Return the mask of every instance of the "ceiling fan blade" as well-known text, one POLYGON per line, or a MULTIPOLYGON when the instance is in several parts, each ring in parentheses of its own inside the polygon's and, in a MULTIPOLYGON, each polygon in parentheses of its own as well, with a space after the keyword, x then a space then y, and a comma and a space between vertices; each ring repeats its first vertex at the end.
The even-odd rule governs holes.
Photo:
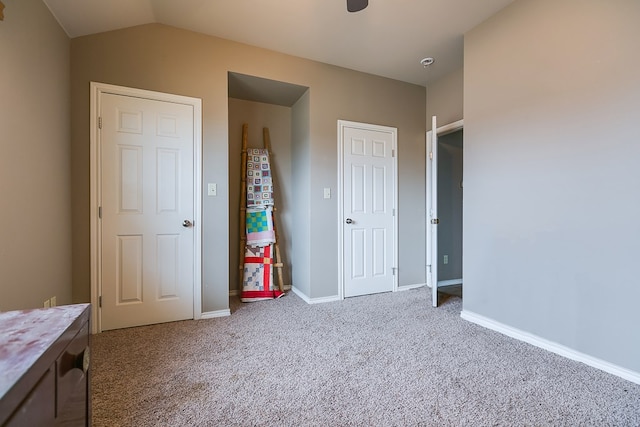
POLYGON ((360 11, 364 9, 368 6, 368 0, 347 0, 347 8, 348 12, 356 12, 360 11))

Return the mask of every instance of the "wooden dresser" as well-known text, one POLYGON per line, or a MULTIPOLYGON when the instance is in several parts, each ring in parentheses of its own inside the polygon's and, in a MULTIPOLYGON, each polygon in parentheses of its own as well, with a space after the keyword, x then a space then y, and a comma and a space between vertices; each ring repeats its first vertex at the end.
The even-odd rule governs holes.
POLYGON ((50 308, 0 313, 0 426, 87 426, 91 425, 90 394, 90 304, 78 304, 50 308))

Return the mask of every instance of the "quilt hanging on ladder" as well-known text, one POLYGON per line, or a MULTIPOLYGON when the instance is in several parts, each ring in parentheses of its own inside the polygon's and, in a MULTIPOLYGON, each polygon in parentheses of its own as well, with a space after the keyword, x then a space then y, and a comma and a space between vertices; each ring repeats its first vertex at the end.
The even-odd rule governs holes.
POLYGON ((269 159, 269 154, 267 149, 247 149, 247 175, 246 179, 247 185, 247 207, 274 206, 273 191, 273 184, 269 159))
POLYGON ((264 149, 247 149, 247 174, 246 181, 247 185, 246 216, 246 243, 243 276, 243 287, 241 295, 241 302, 250 302, 278 298, 284 295, 274 283, 274 245, 276 238, 273 216, 273 187, 268 150, 264 149))

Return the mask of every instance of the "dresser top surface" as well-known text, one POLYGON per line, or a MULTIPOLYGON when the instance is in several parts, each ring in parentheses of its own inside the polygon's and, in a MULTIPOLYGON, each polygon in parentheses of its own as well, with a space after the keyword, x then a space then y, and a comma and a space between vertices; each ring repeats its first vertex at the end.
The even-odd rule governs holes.
POLYGON ((47 350, 73 323, 89 306, 89 304, 76 304, 43 309, 23 310, 0 313, 0 399, 4 396, 11 388, 47 350))

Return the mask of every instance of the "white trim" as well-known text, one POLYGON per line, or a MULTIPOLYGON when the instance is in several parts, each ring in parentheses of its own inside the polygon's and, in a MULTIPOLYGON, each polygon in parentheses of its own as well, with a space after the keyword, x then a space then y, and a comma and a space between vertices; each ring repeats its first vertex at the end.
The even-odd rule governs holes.
POLYGON ((200 320, 213 319, 213 318, 226 317, 231 315, 230 309, 221 309, 223 310, 219 310, 206 312, 201 313, 200 320))
POLYGON ((97 118, 101 115, 100 106, 102 93, 107 93, 189 105, 193 107, 194 115, 194 127, 193 131, 194 145, 194 219, 193 223, 194 235, 194 278, 193 311, 194 319, 200 319, 202 315, 202 242, 201 212, 202 208, 201 192, 202 172, 202 99, 119 86, 95 82, 90 82, 90 234, 91 244, 90 248, 91 272, 92 333, 101 333, 100 311, 98 300, 102 283, 100 283, 101 235, 100 219, 98 217, 98 207, 101 201, 100 184, 99 132, 97 118))
POLYGON ((395 212, 393 219, 393 231, 394 235, 393 248, 393 263, 396 273, 393 277, 393 292, 398 291, 398 276, 399 264, 398 255, 399 251, 398 246, 398 220, 399 216, 398 199, 398 159, 399 155, 398 151, 398 129, 393 127, 341 120, 337 120, 338 142, 338 185, 337 189, 338 209, 337 215, 338 219, 338 286, 339 292, 338 299, 344 299, 344 269, 343 256, 344 236, 342 224, 344 220, 343 215, 343 190, 342 192, 344 178, 343 173, 344 162, 343 155, 343 129, 347 127, 391 133, 392 137, 393 163, 393 208, 395 212))
POLYGON ((517 340, 522 341, 557 354, 564 357, 574 360, 635 383, 640 385, 640 373, 615 365, 611 363, 580 352, 560 344, 545 339, 530 333, 520 330, 467 310, 463 310, 460 315, 463 319, 508 336, 517 340))
POLYGON ((403 291, 420 288, 428 285, 426 284, 428 283, 421 283, 417 284, 412 284, 408 285, 398 286, 398 291, 403 291))
POLYGON ((340 301, 342 298, 338 295, 328 297, 314 298, 310 298, 297 288, 294 285, 291 289, 294 294, 295 294, 308 304, 316 304, 340 301))
POLYGON ((442 126, 437 127, 437 135, 439 136, 443 136, 450 133, 463 129, 464 125, 464 120, 462 119, 457 121, 446 124, 442 126))
POLYGON ((95 83, 91 81, 90 90, 90 243, 90 270, 91 302, 92 306, 91 315, 91 319, 92 333, 94 334, 102 331, 99 313, 99 290, 101 287, 100 279, 101 275, 101 265, 98 261, 101 257, 101 237, 98 213, 98 206, 101 195, 98 177, 101 176, 100 167, 100 160, 98 146, 98 133, 97 118, 100 114, 100 98, 98 89, 95 87, 95 83))
POLYGON ((450 279, 446 280, 438 281, 438 287, 448 286, 455 285, 459 285, 463 284, 463 279, 461 278, 457 279, 450 279))

